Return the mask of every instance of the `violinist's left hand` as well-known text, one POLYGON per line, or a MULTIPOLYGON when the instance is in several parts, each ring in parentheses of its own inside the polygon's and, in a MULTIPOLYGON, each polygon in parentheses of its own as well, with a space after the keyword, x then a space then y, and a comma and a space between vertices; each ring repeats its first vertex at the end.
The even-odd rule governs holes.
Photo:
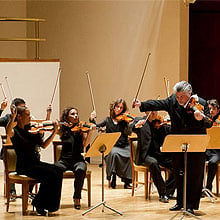
POLYGON ((1 108, 0 109, 3 111, 7 106, 7 101, 8 103, 7 99, 4 99, 1 103, 1 108))
POLYGON ((139 128, 143 127, 143 126, 146 122, 146 120, 140 120, 135 124, 135 128, 139 128))
POLYGON ((202 116, 200 111, 198 110, 197 110, 194 112, 194 116, 196 120, 201 121, 203 118, 203 116, 202 116))
POLYGON ((90 126, 90 130, 94 131, 96 129, 96 125, 95 124, 91 124, 90 126))
POLYGON ((47 114, 46 116, 46 120, 50 120, 50 116, 52 112, 52 107, 53 106, 49 105, 46 110, 47 114))
POLYGON ((58 127, 59 123, 58 125, 58 120, 57 120, 53 122, 54 128, 54 133, 57 133, 58 131, 58 129, 59 125, 58 127))

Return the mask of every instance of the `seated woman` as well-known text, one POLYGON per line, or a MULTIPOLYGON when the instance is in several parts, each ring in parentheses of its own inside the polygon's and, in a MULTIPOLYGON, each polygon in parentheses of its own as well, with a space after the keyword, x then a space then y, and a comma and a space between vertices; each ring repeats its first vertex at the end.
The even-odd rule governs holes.
MULTIPOLYGON (((124 189, 131 188, 132 176, 132 171, 130 159, 130 148, 128 140, 128 135, 131 134, 131 128, 129 125, 129 123, 124 120, 118 121, 117 116, 121 115, 127 111, 127 105, 124 99, 119 98, 110 104, 110 116, 106 117, 102 122, 96 124, 96 127, 100 128, 102 127, 106 127, 106 133, 121 132, 121 135, 115 145, 110 152, 105 158, 106 166, 107 180, 111 181, 111 186, 114 190, 116 187, 116 175, 119 176, 124 184, 124 189)), ((92 122, 95 118, 95 112, 91 117, 92 122)))
POLYGON ((8 123, 6 130, 7 136, 10 137, 14 147, 17 155, 17 159, 16 170, 18 174, 22 174, 35 179, 39 181, 40 185, 39 190, 32 202, 32 204, 36 209, 37 213, 40 215, 47 215, 46 209, 49 212, 54 212, 58 210, 60 205, 60 201, 62 182, 62 170, 54 165, 40 161, 39 153, 40 147, 45 148, 47 147, 54 137, 57 131, 58 126, 57 122, 54 122, 54 129, 50 136, 44 141, 41 133, 34 134, 29 132, 31 119, 30 115, 30 111, 27 107, 23 106, 19 106, 11 109, 12 112, 10 121, 8 123), (15 122, 16 120, 17 124, 14 128, 15 122))
POLYGON ((61 122, 65 122, 61 127, 61 134, 62 148, 61 155, 59 161, 55 165, 59 167, 64 171, 68 170, 72 170, 75 175, 73 200, 74 200, 74 209, 80 209, 81 192, 83 185, 87 167, 84 159, 82 155, 87 145, 88 145, 93 131, 96 126, 95 125, 91 125, 87 132, 83 132, 79 127, 79 129, 75 129, 79 123, 79 119, 78 110, 75 108, 72 107, 64 109, 61 118, 61 122))

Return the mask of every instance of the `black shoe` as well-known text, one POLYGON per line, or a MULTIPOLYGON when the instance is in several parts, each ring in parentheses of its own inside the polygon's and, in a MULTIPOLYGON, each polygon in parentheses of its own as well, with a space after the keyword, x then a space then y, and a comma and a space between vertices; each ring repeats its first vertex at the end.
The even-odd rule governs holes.
POLYGON ((178 205, 180 204, 176 204, 168 210, 172 211, 176 211, 181 210, 182 206, 178 205))
POLYGON ((125 183, 124 185, 124 189, 132 189, 132 187, 131 183, 125 183))
POLYGON ((79 204, 75 205, 77 204, 74 204, 74 208, 78 210, 80 210, 81 206, 79 204))
POLYGON ((176 200, 176 197, 171 194, 167 195, 170 200, 176 200))
POLYGON ((44 208, 37 207, 35 206, 37 214, 37 215, 42 216, 46 216, 47 215, 47 211, 44 210, 44 208))
POLYGON ((117 188, 116 187, 116 175, 117 174, 113 173, 112 178, 111 184, 110 184, 113 189, 117 188))
POLYGON ((16 191, 11 191, 10 194, 10 202, 12 202, 16 201, 16 191))
POLYGON ((81 208, 80 201, 80 199, 73 199, 74 201, 74 208, 78 210, 81 208))
POLYGON ((200 198, 204 198, 205 196, 204 190, 203 192, 202 190, 200 197, 200 198))
POLYGON ((160 195, 159 201, 164 203, 168 203, 169 202, 169 198, 165 195, 161 196, 160 195))
POLYGON ((186 211, 189 213, 194 215, 194 213, 193 209, 188 208, 186 211))
POLYGON ((112 180, 110 184, 113 189, 117 188, 116 187, 116 181, 112 180))
POLYGON ((35 199, 36 194, 30 193, 29 191, 28 197, 33 200, 34 199, 35 199))

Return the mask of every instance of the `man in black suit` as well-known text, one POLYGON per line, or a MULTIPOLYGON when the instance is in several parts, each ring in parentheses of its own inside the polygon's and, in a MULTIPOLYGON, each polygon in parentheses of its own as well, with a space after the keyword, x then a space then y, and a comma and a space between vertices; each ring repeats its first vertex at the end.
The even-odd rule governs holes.
POLYGON ((142 118, 135 118, 134 123, 133 131, 137 134, 138 139, 138 143, 135 160, 135 164, 142 165, 149 167, 153 181, 158 191, 159 195, 159 201, 166 203, 169 202, 169 198, 173 198, 173 194, 175 190, 174 179, 172 171, 172 162, 170 158, 167 153, 163 153, 160 151, 161 143, 161 137, 163 140, 169 132, 169 128, 162 134, 161 130, 165 131, 165 127, 161 127, 158 129, 154 127, 154 123, 157 116, 156 110, 151 112, 146 112, 146 116, 142 118), (161 175, 161 171, 160 166, 166 167, 166 168, 170 169, 169 179, 165 182, 161 175), (160 141, 159 139, 160 135, 160 141))
MULTIPOLYGON (((174 92, 171 96, 164 100, 150 100, 143 102, 141 102, 137 99, 133 101, 133 105, 140 108, 140 112, 153 111, 164 110, 168 112, 170 117, 171 123, 171 134, 206 134, 206 128, 212 126, 212 124, 207 116, 209 114, 209 110, 207 102, 196 95, 192 96, 192 87, 189 83, 185 81, 180 82, 176 83, 173 89, 174 92), (200 110, 195 110, 194 101, 204 107, 203 114, 200 110)), ((187 164, 188 162, 187 173, 187 193, 186 206, 187 212, 193 214, 195 209, 199 208, 200 197, 202 189, 203 183, 204 172, 205 158, 205 152, 200 152, 196 153, 188 153, 187 164)), ((183 153, 173 153, 172 155, 174 174, 176 184, 177 188, 177 201, 176 205, 169 209, 173 211, 180 210, 183 206, 183 174, 184 166, 183 153)))

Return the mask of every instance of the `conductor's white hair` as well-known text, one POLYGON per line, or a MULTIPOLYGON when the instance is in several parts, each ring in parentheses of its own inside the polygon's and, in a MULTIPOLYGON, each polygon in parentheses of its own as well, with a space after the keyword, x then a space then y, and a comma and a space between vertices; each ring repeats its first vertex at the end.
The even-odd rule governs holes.
POLYGON ((185 92, 192 93, 192 87, 188 82, 184 81, 179 81, 181 82, 176 83, 173 88, 174 93, 179 92, 185 92))

